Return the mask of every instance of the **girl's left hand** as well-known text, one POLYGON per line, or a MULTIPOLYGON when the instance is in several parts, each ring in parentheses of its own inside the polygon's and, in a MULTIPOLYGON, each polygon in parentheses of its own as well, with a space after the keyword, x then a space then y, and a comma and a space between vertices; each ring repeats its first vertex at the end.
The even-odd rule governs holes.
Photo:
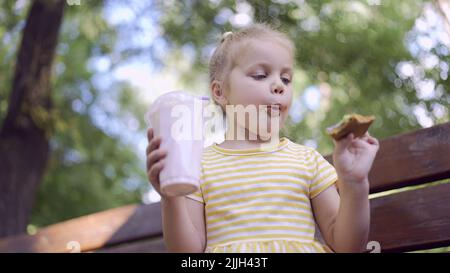
POLYGON ((333 154, 333 163, 337 172, 339 179, 342 183, 362 183, 362 181, 368 181, 368 175, 377 152, 379 148, 379 143, 377 139, 370 136, 368 132, 363 136, 356 139, 352 133, 338 141, 333 140, 335 147, 333 154))

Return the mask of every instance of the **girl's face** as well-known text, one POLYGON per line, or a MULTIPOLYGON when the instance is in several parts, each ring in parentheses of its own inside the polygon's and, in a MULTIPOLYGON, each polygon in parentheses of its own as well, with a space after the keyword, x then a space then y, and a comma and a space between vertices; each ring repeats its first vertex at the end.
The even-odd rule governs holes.
MULTIPOLYGON (((235 64, 228 77, 228 85, 227 96, 228 104, 233 105, 241 105, 245 106, 252 105, 256 106, 256 109, 261 109, 260 105, 263 106, 267 105, 272 107, 268 114, 265 110, 258 113, 268 115, 268 122, 270 122, 270 115, 276 112, 277 107, 273 105, 279 105, 279 126, 281 129, 287 117, 292 100, 293 57, 291 51, 284 44, 279 41, 266 39, 250 39, 243 50, 238 54, 235 64)), ((251 129, 246 121, 246 128, 251 129)), ((238 119, 237 123, 240 123, 238 119)))

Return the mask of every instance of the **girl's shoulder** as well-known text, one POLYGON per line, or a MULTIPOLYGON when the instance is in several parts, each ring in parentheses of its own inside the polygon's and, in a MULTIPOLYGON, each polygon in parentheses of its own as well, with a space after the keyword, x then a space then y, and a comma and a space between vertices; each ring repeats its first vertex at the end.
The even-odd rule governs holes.
POLYGON ((291 141, 290 140, 287 148, 292 151, 296 153, 298 153, 310 155, 314 155, 318 152, 312 147, 304 145, 291 141))
POLYGON ((209 145, 209 146, 203 148, 203 150, 202 155, 205 156, 211 156, 217 153, 214 152, 214 151, 213 147, 212 149, 213 145, 209 145))
POLYGON ((202 153, 202 162, 212 160, 210 159, 215 159, 221 156, 211 147, 214 145, 209 145, 211 146, 204 147, 202 153))

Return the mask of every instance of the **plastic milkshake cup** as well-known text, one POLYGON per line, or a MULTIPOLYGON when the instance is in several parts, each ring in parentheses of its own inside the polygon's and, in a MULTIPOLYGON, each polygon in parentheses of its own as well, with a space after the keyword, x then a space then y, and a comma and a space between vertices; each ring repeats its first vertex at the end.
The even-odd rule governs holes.
POLYGON ((157 98, 152 104, 146 115, 146 119, 149 125, 154 130, 154 137, 161 137, 161 141, 160 148, 167 151, 165 159, 165 165, 160 174, 160 189, 162 193, 168 196, 181 196, 193 193, 199 189, 201 170, 201 161, 203 149, 203 130, 204 126, 203 113, 204 103, 208 101, 209 97, 200 97, 192 95, 184 91, 172 91, 157 98))

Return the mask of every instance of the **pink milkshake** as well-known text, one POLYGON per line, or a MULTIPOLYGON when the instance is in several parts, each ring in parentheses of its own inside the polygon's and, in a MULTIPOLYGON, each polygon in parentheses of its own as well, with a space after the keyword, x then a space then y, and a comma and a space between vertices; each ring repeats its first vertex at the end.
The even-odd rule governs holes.
POLYGON ((183 91, 172 91, 157 98, 146 115, 146 119, 152 129, 153 128, 155 137, 160 136, 162 140, 160 148, 167 151, 164 168, 160 173, 160 187, 162 193, 168 196, 180 196, 190 194, 198 190, 200 184, 201 160, 203 149, 203 112, 204 104, 210 99, 207 97, 197 97, 183 91))

